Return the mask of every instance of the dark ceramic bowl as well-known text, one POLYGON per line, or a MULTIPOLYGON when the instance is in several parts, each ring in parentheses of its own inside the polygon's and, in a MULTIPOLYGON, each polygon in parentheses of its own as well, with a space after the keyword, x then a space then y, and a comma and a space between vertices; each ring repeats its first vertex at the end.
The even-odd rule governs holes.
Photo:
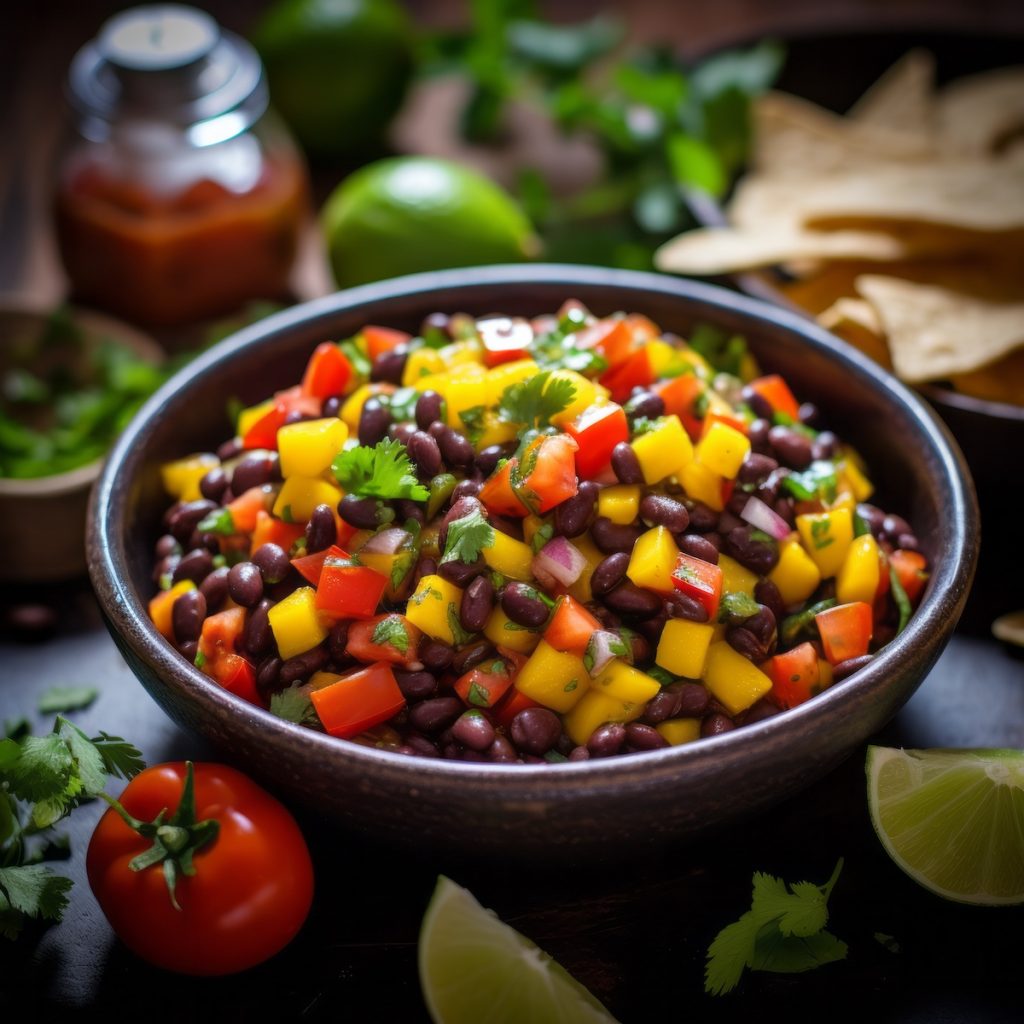
POLYGON ((419 275, 355 289, 287 310, 235 335, 195 361, 150 400, 116 445, 94 493, 88 535, 89 559, 95 587, 114 640, 145 687, 175 721, 216 743, 229 757, 278 790, 342 824, 388 841, 519 855, 637 850, 671 837, 689 836, 775 804, 835 766, 893 715, 927 674, 953 632, 971 583, 977 547, 977 509, 960 455, 942 426, 913 394, 821 330, 788 312, 709 286, 654 275, 555 265, 481 268, 419 275), (321 340, 351 335, 368 321, 416 331, 426 315, 436 310, 533 315, 557 308, 568 297, 577 297, 600 315, 620 310, 643 311, 663 327, 684 335, 695 323, 708 322, 745 335, 764 368, 787 375, 798 395, 818 403, 837 432, 855 442, 869 461, 882 503, 910 519, 934 568, 923 601, 908 628, 865 669, 799 708, 722 736, 656 752, 559 766, 485 765, 413 758, 356 745, 285 722, 232 696, 183 659, 155 630, 146 613, 153 546, 165 505, 158 474, 159 464, 188 452, 212 448, 231 433, 225 407, 230 396, 249 404, 298 379, 311 350, 321 340))

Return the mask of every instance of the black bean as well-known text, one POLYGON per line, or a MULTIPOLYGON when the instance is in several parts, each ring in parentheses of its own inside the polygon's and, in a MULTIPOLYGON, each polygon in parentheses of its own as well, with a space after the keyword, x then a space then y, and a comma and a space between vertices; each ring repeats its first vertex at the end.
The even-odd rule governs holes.
POLYGON ((884 538, 895 542, 901 534, 913 535, 913 530, 909 523, 902 517, 898 515, 890 513, 885 515, 882 522, 881 532, 884 538))
POLYGON ((293 409, 285 415, 284 425, 286 426, 307 421, 315 418, 314 416, 299 409, 293 409))
POLYGON ((624 579, 630 560, 630 555, 624 552, 619 552, 607 556, 597 566, 592 574, 590 583, 593 594, 602 595, 609 593, 612 589, 624 579))
POLYGON ((491 515, 489 520, 492 526, 497 530, 516 540, 522 541, 524 536, 523 531, 523 522, 520 518, 498 515, 491 515))
POLYGON ((223 462, 237 457, 243 449, 239 438, 234 438, 224 442, 217 448, 216 453, 219 459, 223 462))
POLYGON ((725 638, 731 647, 744 657, 753 662, 757 663, 764 660, 767 654, 765 645, 749 630, 742 625, 728 628, 725 638))
POLYGON ((738 482, 742 484, 757 484, 767 479, 772 472, 778 469, 778 462, 770 456, 751 451, 747 456, 739 469, 737 476, 738 482))
POLYGON ((332 395, 325 398, 322 403, 321 410, 321 418, 334 418, 339 417, 344 401, 343 396, 337 395, 332 395))
POLYGON ((540 598, 536 590, 525 583, 512 582, 505 585, 501 594, 501 606, 507 617, 517 624, 537 628, 547 622, 550 610, 540 598))
POLYGON ((441 467, 441 452, 437 440, 428 433, 421 430, 414 430, 407 443, 407 448, 409 456, 424 476, 431 477, 437 474, 441 467))
POLYGON ((342 498, 338 505, 339 516, 349 525, 362 529, 374 529, 380 521, 379 513, 383 505, 380 499, 369 497, 359 497, 354 493, 348 493, 342 498))
POLYGON ((269 483, 276 476, 279 469, 279 460, 277 454, 262 453, 247 456, 236 465, 233 471, 231 481, 231 489, 235 496, 239 496, 248 490, 269 483))
POLYGON ((279 583, 285 579, 291 567, 291 563, 287 553, 278 545, 274 543, 264 543, 251 554, 250 559, 260 570, 265 585, 271 585, 279 583))
POLYGON ((185 579, 189 579, 198 584, 213 570, 213 557, 210 551, 204 548, 197 548, 182 556, 173 572, 173 582, 178 582, 185 579))
POLYGON ((757 702, 738 716, 738 723, 744 725, 750 725, 768 719, 780 713, 780 709, 765 698, 757 702))
POLYGON ((273 603, 269 599, 264 599, 248 614, 243 636, 244 647, 251 654, 257 656, 270 653, 274 645, 274 637, 269 623, 268 612, 273 603))
POLYGON ((654 695, 648 703, 642 718, 650 724, 657 724, 673 717, 677 714, 680 706, 679 693, 665 689, 654 695))
POLYGON ((442 408, 444 400, 438 392, 429 389, 422 392, 417 400, 415 408, 415 421, 420 430, 426 431, 432 422, 441 419, 442 408))
POLYGON ((883 533, 884 522, 886 517, 885 513, 876 506, 866 503, 859 503, 856 508, 857 515, 867 524, 871 532, 876 538, 880 538, 883 533))
POLYGON ((696 501, 687 504, 690 519, 688 531, 704 534, 715 530, 718 524, 719 513, 702 502, 696 501))
POLYGON ((561 733, 561 723, 559 718, 554 712, 542 707, 531 707, 519 712, 512 720, 509 730, 513 743, 523 752, 539 756, 545 754, 554 747, 561 733))
POLYGON ((483 507, 479 499, 473 496, 466 496, 454 501, 442 519, 438 533, 438 547, 443 552, 446 544, 448 527, 450 523, 469 515, 476 511, 482 512, 483 507))
POLYGON ((430 556, 424 555, 418 559, 411 575, 410 586, 414 591, 422 577, 436 574, 438 567, 436 560, 430 556))
POLYGON ((648 638, 638 633, 634 632, 627 637, 630 652, 626 660, 631 660, 633 664, 641 664, 649 659, 651 645, 648 638))
POLYGON ((438 419, 431 422, 427 428, 427 432, 438 442, 450 428, 446 424, 443 420, 438 419))
POLYGON ((199 587, 206 601, 208 614, 213 614, 220 610, 228 597, 228 577, 231 570, 226 566, 220 566, 207 575, 199 587))
POLYGON ((388 430, 388 436, 405 446, 411 437, 416 431, 416 427, 414 423, 392 423, 388 430))
POLYGON ((628 745, 638 750, 651 750, 663 748, 669 746, 668 741, 654 728, 650 725, 637 722, 632 722, 626 725, 626 733, 625 740, 628 745))
POLYGON ((689 525, 689 513, 683 504, 667 496, 656 494, 647 494, 640 503, 639 510, 641 518, 655 526, 660 525, 666 527, 671 533, 683 533, 689 525))
POLYGON ((437 442, 444 460, 449 466, 458 467, 466 467, 472 465, 475 459, 475 452, 473 446, 463 434, 453 429, 448 429, 437 442))
POLYGON ((420 331, 420 335, 425 337, 431 334, 441 334, 446 335, 451 339, 450 328, 450 318, 446 313, 436 312, 428 315, 423 322, 420 331))
POLYGON ((170 554, 158 560, 154 566, 152 574, 153 581, 163 586, 162 582, 165 578, 169 579, 173 582, 174 573, 181 558, 181 554, 170 554))
POLYGON ((275 692, 281 688, 280 673, 282 662, 278 656, 272 656, 260 661, 256 671, 256 687, 263 694, 275 692))
POLYGON ((200 590, 196 589, 187 591, 179 596, 175 601, 172 607, 172 626, 175 639, 179 644, 188 641, 198 640, 207 611, 206 599, 200 590))
POLYGON ((155 555, 158 560, 173 554, 179 555, 183 552, 181 546, 178 542, 172 535, 167 534, 160 537, 156 543, 155 548, 155 555))
POLYGON ((667 615, 671 618, 679 618, 701 623, 708 621, 708 612, 704 605, 694 597, 679 591, 665 596, 665 608, 667 615))
POLYGON ((649 619, 659 614, 662 610, 663 598, 654 592, 638 586, 627 580, 622 582, 611 591, 605 595, 604 600, 612 609, 619 613, 641 619, 649 619))
POLYGON ((771 454, 771 443, 769 437, 772 426, 770 418, 757 418, 748 425, 748 438, 751 443, 752 450, 758 453, 765 454, 771 454))
POLYGON ((435 743, 434 743, 426 737, 415 734, 410 734, 405 737, 405 745, 409 747, 417 756, 424 756, 434 758, 440 757, 440 753, 435 743))
POLYGON ((751 410, 755 416, 767 420, 771 420, 773 416, 773 408, 770 402, 756 390, 748 384, 743 386, 741 393, 741 399, 751 410))
POLYGON ((228 489, 229 481, 226 472, 219 466, 214 466, 201 479, 199 483, 199 489, 203 497, 213 501, 219 502, 224 493, 228 489))
POLYGON ((476 455, 475 464, 485 476, 490 476, 494 471, 500 459, 509 457, 514 451, 516 446, 512 444, 495 444, 486 447, 476 455))
POLYGON ((615 524, 607 517, 599 516, 594 522, 591 528, 591 535, 597 547, 606 554, 614 552, 631 552, 636 542, 644 531, 640 526, 615 524))
POLYGON ((305 528, 306 550, 308 554, 313 554, 326 549, 335 543, 337 536, 337 528, 332 508, 327 503, 321 503, 314 508, 305 528))
POLYGON ((825 460, 833 458, 839 450, 840 443, 838 438, 832 431, 821 431, 812 443, 812 455, 815 460, 825 460))
POLYGON ((780 591, 774 581, 769 579, 758 580, 754 590, 754 597, 756 601, 770 609, 777 622, 784 618, 786 610, 780 591))
POLYGON ((803 434, 784 426, 774 426, 769 433, 769 440, 773 450, 781 463, 794 469, 799 470, 805 469, 812 460, 812 447, 810 439, 803 434))
POLYGON ((300 680, 306 680, 325 666, 329 658, 329 652, 326 644, 322 644, 303 653, 283 661, 279 673, 280 682, 284 685, 289 685, 300 680))
POLYGON ((907 551, 920 551, 920 546, 919 541, 914 533, 900 533, 895 540, 895 546, 899 549, 907 551))
POLYGON ((458 649, 454 654, 451 665, 452 671, 460 676, 489 658, 495 658, 494 650, 490 640, 481 639, 458 649))
POLYGON ((456 721, 452 727, 452 734, 455 740, 471 750, 481 752, 489 748, 494 741, 496 734, 493 725, 479 710, 471 709, 463 713, 456 721))
POLYGON ((873 659, 873 655, 866 654, 861 656, 850 658, 836 664, 833 668, 833 677, 835 681, 840 681, 848 677, 860 669, 868 665, 873 659))
POLYGON ((761 606, 758 612, 746 619, 743 623, 744 628, 750 631, 767 648, 770 654, 777 640, 777 625, 776 618, 771 609, 766 606, 761 606))
POLYGON ((199 645, 197 640, 190 640, 178 643, 177 648, 186 660, 193 664, 198 654, 199 645))
POLYGON ((729 555, 745 567, 761 576, 767 575, 777 564, 779 557, 778 545, 773 542, 756 540, 752 535, 753 528, 748 526, 739 526, 729 531, 726 540, 726 549, 729 555))
POLYGON ((775 502, 773 507, 775 511, 792 529, 795 525, 796 512, 794 499, 787 497, 780 497, 775 502))
POLYGON ((217 534, 196 529, 191 535, 185 547, 188 550, 193 550, 199 548, 204 548, 214 554, 220 553, 220 540, 217 534))
POLYGON ((624 441, 618 443, 613 449, 611 457, 611 465, 617 479, 624 484, 644 484, 643 473, 638 459, 631 445, 624 441))
POLYGON ((817 426, 820 421, 820 413, 818 408, 815 404, 808 402, 804 402, 799 406, 798 413, 798 419, 800 423, 813 428, 817 426))
POLYGON ((494 587, 487 575, 480 575, 469 584, 463 595, 460 608, 460 620, 463 627, 470 632, 479 632, 483 629, 493 609, 494 601, 494 587))
POLYGON ((374 382, 386 382, 401 385, 405 366, 408 355, 408 349, 406 345, 401 345, 377 356, 372 365, 370 379, 374 382))
POLYGON ((217 509, 216 503, 208 499, 201 499, 186 503, 180 503, 173 507, 168 521, 169 532, 182 544, 186 543, 197 526, 206 516, 217 509))
POLYGON ((459 587, 464 589, 476 578, 487 572, 487 565, 481 556, 475 562, 467 564, 455 559, 440 563, 437 571, 440 576, 459 587))
POLYGON ((734 722, 726 715, 719 713, 715 713, 704 718, 701 724, 701 737, 709 737, 719 735, 731 731, 736 727, 734 722))
POLYGON ((328 636, 328 647, 332 659, 336 662, 343 662, 350 657, 347 650, 349 623, 345 621, 340 621, 333 626, 328 636))
POLYGON ((625 727, 619 723, 607 723, 598 727, 589 738, 586 745, 591 755, 595 757, 607 757, 619 753, 625 741, 626 733, 625 727))
POLYGON ((519 759, 517 753, 511 742, 505 736, 498 734, 491 745, 486 752, 490 760, 495 763, 516 763, 519 759))
POLYGON ((665 625, 668 621, 668 617, 663 607, 660 607, 655 615, 634 622, 634 628, 651 644, 658 643, 665 625))
POLYGON ((449 667, 453 659, 454 653, 452 647, 439 640, 429 638, 422 642, 419 651, 419 657, 426 669, 435 672, 440 672, 449 667))
POLYGON ((663 400, 658 394, 642 389, 634 391, 623 407, 627 417, 631 420, 641 417, 655 419, 663 415, 665 411, 665 405, 663 400))
POLYGON ((419 701, 431 698, 437 693, 438 685, 435 677, 430 671, 407 671, 395 669, 393 673, 396 681, 404 697, 410 702, 419 701))
POLYGON ((388 433, 388 429, 391 424, 391 416, 388 408, 377 396, 370 396, 364 403, 361 409, 357 432, 358 439, 361 445, 372 447, 385 438, 388 433))
POLYGON ((618 629, 622 624, 621 617, 604 605, 595 600, 593 600, 586 605, 587 608, 601 624, 603 628, 613 631, 618 629))
POLYGON ((676 717, 699 717, 705 714, 709 706, 710 700, 710 695, 707 689, 701 684, 693 682, 686 682, 678 685, 679 707, 676 713, 676 717))
POLYGON ((230 597, 238 604, 249 609, 259 603, 263 596, 263 579, 258 567, 253 562, 241 562, 231 567, 228 578, 228 590, 230 597))
POLYGON ((598 493, 598 486, 591 481, 584 481, 579 484, 576 494, 558 504, 554 511, 554 529, 558 535, 569 538, 576 537, 585 531, 595 511, 598 493))
POLYGON ((456 697, 441 697, 426 700, 412 706, 409 710, 409 719, 412 726, 420 732, 429 733, 440 732, 454 723, 464 710, 464 704, 456 697))
POLYGON ((422 525, 426 520, 424 509, 415 501, 411 499, 398 499, 393 502, 396 512, 396 518, 398 522, 404 523, 410 519, 415 520, 422 525))
POLYGON ((704 535, 693 533, 686 533, 675 537, 676 542, 680 551, 713 564, 717 564, 719 557, 718 548, 704 535))
POLYGON ((726 536, 731 530, 749 525, 736 514, 726 509, 721 512, 719 516, 719 520, 716 531, 726 536))
POLYGON ((483 486, 477 481, 466 479, 456 484, 451 494, 451 500, 453 503, 464 497, 477 497, 483 486))

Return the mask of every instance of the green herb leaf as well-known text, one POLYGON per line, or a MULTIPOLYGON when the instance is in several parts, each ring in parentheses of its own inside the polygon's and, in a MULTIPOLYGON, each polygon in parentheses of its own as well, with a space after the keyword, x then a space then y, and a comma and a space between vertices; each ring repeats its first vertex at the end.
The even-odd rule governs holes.
POLYGON ((55 687, 46 691, 39 697, 38 710, 40 714, 48 714, 78 710, 88 707, 97 697, 99 691, 93 687, 79 686, 81 687, 55 687))
POLYGON ((226 536, 230 536, 237 532, 235 527, 230 509, 226 508, 220 508, 211 512, 201 520, 197 526, 197 530, 226 536))
POLYGON ((907 594, 901 583, 894 567, 890 565, 889 569, 891 593, 899 615, 897 630, 897 636, 905 628, 912 614, 912 606, 907 594))
POLYGON ((42 737, 28 736, 20 743, 20 756, 5 767, 5 777, 11 792, 20 799, 33 802, 59 797, 67 789, 75 767, 73 755, 64 741, 56 733, 42 737))
POLYGON ((479 508, 475 508, 471 513, 450 523, 448 527, 444 553, 441 559, 441 564, 453 561, 459 561, 465 564, 471 564, 477 561, 483 549, 493 547, 495 536, 494 529, 483 516, 479 508))
POLYGON ((631 432, 633 439, 637 438, 651 432, 657 430, 664 420, 660 417, 654 419, 643 416, 639 416, 632 421, 631 432))
POLYGON ((386 500, 403 498, 424 502, 429 496, 429 490, 416 478, 411 462, 404 446, 394 439, 385 438, 372 448, 361 446, 344 451, 336 457, 332 464, 332 470, 337 480, 347 492, 354 493, 362 497, 373 497, 386 500))
POLYGON ((483 405, 476 405, 460 411, 459 417, 463 424, 465 435, 474 447, 483 435, 485 428, 485 419, 487 407, 483 405))
POLYGON ((467 696, 468 703, 476 707, 490 707, 490 692, 473 681, 470 685, 467 696))
POLYGON ((454 644, 458 646, 468 642, 473 638, 474 634, 466 630, 462 625, 457 611, 453 602, 449 602, 447 610, 447 621, 453 637, 454 644))
POLYGON ((552 523, 544 522, 536 531, 531 539, 530 546, 535 554, 541 550, 554 535, 554 527, 552 523))
POLYGON ((106 772, 113 777, 129 780, 145 768, 145 763, 139 750, 131 743, 117 736, 111 736, 102 731, 90 740, 102 758, 106 772))
POLYGON ((718 622, 738 623, 746 620, 760 611, 760 606, 757 601, 744 592, 728 592, 722 596, 719 609, 718 622))
POLYGON ((552 377, 550 371, 546 371, 509 386, 503 391, 499 404, 499 414, 503 420, 521 425, 529 429, 541 429, 550 425, 551 418, 566 409, 576 396, 576 387, 571 381, 552 377))
POLYGON ((838 479, 835 465, 830 461, 816 460, 802 473, 790 473, 782 479, 782 486, 800 500, 808 501, 817 499, 830 502, 835 499, 838 487, 838 479))
POLYGON ((408 653, 409 645, 409 636, 404 621, 400 615, 395 614, 387 616, 379 621, 375 627, 371 639, 372 643, 378 645, 389 645, 402 654, 408 653))
POLYGON ((59 921, 68 902, 67 893, 73 884, 70 878, 56 875, 47 867, 40 865, 25 865, 0 868, 0 935, 12 939, 16 938, 21 929, 24 918, 43 919, 59 921))
POLYGON ((269 709, 271 713, 287 721, 302 725, 309 725, 314 724, 319 720, 308 694, 298 687, 289 687, 272 695, 269 709))

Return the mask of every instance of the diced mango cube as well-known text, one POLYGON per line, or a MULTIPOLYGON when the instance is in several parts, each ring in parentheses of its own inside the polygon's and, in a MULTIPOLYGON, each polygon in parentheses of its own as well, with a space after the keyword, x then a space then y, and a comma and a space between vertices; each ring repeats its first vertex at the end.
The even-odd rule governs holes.
POLYGON ((466 410, 486 406, 486 370, 482 365, 474 363, 459 366, 451 372, 444 393, 447 405, 448 426, 462 427, 463 423, 460 414, 466 410))
POLYGON ((286 522, 307 522, 318 504, 327 504, 334 510, 343 496, 340 488, 322 479, 299 476, 292 476, 285 480, 275 502, 272 512, 278 518, 286 522))
POLYGON ((672 579, 672 573, 676 566, 679 554, 679 550, 671 534, 666 527, 658 525, 642 534, 635 542, 626 572, 630 580, 638 586, 664 593, 672 593, 675 589, 672 579))
POLYGON ((616 699, 627 705, 645 705, 661 688, 659 683, 649 675, 618 659, 613 659, 593 680, 594 691, 616 699))
POLYGON ((753 598, 755 588, 760 578, 753 572, 728 555, 720 554, 718 562, 719 567, 722 571, 722 593, 742 593, 753 598))
POLYGON ((640 485, 613 485, 601 489, 598 494, 598 516, 607 518, 617 525, 628 525, 634 522, 638 515, 641 490, 640 485))
POLYGON ((492 445, 501 444, 516 440, 518 434, 517 425, 501 418, 495 410, 489 409, 483 413, 482 424, 478 435, 474 440, 474 447, 478 452, 492 445))
POLYGON ((505 389, 535 375, 540 371, 534 359, 521 359, 501 364, 488 371, 486 381, 486 396, 485 403, 489 406, 498 406, 505 389))
POLYGON ((211 453, 196 453, 166 464, 161 467, 161 477, 165 491, 176 500, 188 502, 198 500, 202 497, 199 487, 199 483, 209 470, 220 465, 220 461, 216 455, 211 453))
POLYGON ((722 511, 724 507, 722 488, 723 478, 702 463, 694 460, 686 464, 682 469, 679 479, 689 497, 695 500, 700 501, 717 511, 722 511))
POLYGON ((659 642, 655 659, 655 663, 675 675, 697 680, 702 677, 708 650, 714 637, 715 625, 708 623, 700 623, 684 619, 672 618, 665 623, 659 642))
POLYGON ((418 386, 421 378, 445 372, 448 368, 438 350, 429 347, 425 345, 413 350, 407 357, 403 371, 402 382, 403 386, 418 386))
POLYGON ((560 426, 576 418, 579 414, 602 398, 607 398, 609 393, 607 389, 592 381, 575 371, 567 369, 558 369, 551 372, 548 387, 553 380, 567 380, 574 386, 575 392, 568 406, 552 418, 552 424, 560 426))
POLYGON ((749 440, 741 431, 717 420, 711 426, 707 433, 696 445, 695 458, 703 465, 725 479, 735 479, 740 467, 752 447, 749 440))
POLYGON ((269 609, 267 615, 281 658, 287 660, 318 646, 328 635, 329 629, 316 608, 314 588, 308 586, 299 588, 269 609))
POLYGON ((647 484, 654 484, 670 476, 678 475, 693 459, 693 446, 678 417, 673 414, 661 418, 653 429, 634 439, 631 443, 647 484))
POLYGON ((695 718, 677 718, 658 723, 655 728, 670 745, 680 745, 700 739, 701 721, 695 718))
POLYGON ((866 534, 853 540, 838 574, 836 584, 836 598, 841 605, 856 602, 872 603, 878 587, 880 575, 880 565, 878 543, 871 534, 866 534))
POLYGON ((844 458, 839 464, 839 471, 840 485, 850 490, 857 502, 865 502, 870 498, 874 491, 873 485, 868 477, 867 477, 860 459, 853 451, 848 449, 844 458))
POLYGON ((434 574, 421 577, 415 592, 409 598, 405 614, 408 620, 428 635, 449 644, 456 644, 456 634, 462 629, 458 619, 461 607, 462 590, 439 575, 434 574))
POLYGON ((840 508, 826 512, 796 516, 796 522, 804 547, 815 562, 824 578, 834 577, 842 566, 853 539, 853 523, 852 512, 847 508, 840 508))
POLYGON ((779 589, 783 602, 787 607, 803 602, 812 594, 821 581, 821 573, 813 559, 807 553, 798 539, 794 537, 780 544, 780 553, 778 562, 768 577, 779 589))
POLYGON ((590 688, 591 681, 581 658, 575 654, 559 652, 542 639, 528 660, 523 666, 515 680, 515 688, 537 702, 557 712, 564 713, 572 709, 590 688))
POLYGON ((541 633, 518 624, 509 619, 498 603, 491 613, 484 627, 484 634, 492 643, 520 653, 531 653, 541 641, 541 633))
POLYGON ((489 546, 483 548, 481 552, 488 566, 503 575, 516 580, 528 581, 532 579, 531 565, 533 557, 533 552, 530 546, 511 537, 495 528, 493 540, 489 546))
POLYGON ((482 366, 483 354, 483 346, 477 338, 473 337, 449 343, 437 350, 443 366, 448 368, 457 366, 461 367, 474 364, 482 366))
POLYGON ((307 477, 317 477, 327 470, 348 438, 348 429, 344 421, 336 417, 331 417, 285 425, 279 429, 277 435, 281 472, 285 479, 296 476, 307 477))
POLYGON ((719 641, 711 644, 708 651, 703 676, 705 684, 717 700, 732 714, 736 714, 750 707, 772 689, 772 681, 768 676, 729 645, 728 641, 719 641))
POLYGON ((643 713, 644 703, 625 702, 613 696, 591 689, 565 717, 564 726, 571 739, 578 745, 584 745, 596 729, 603 724, 610 722, 619 722, 624 723, 634 720, 643 713))

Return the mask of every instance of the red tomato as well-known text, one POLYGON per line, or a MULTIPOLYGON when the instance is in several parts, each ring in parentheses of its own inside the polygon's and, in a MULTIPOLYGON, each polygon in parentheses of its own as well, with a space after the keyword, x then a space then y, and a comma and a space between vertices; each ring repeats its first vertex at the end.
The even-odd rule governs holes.
POLYGON ((536 512, 543 514, 577 493, 578 481, 576 474, 575 455, 578 444, 569 434, 543 435, 531 448, 536 454, 533 468, 523 482, 522 491, 536 498, 536 512))
POLYGON ((330 342, 324 342, 317 346, 306 367, 301 386, 302 394, 322 399, 332 396, 343 394, 347 385, 353 376, 353 370, 347 358, 338 346, 330 342))
MULTIPOLYGON (((104 813, 90 841, 86 864, 88 881, 106 917, 119 938, 140 957, 160 967, 185 974, 222 975, 246 969, 272 957, 295 936, 309 912, 313 893, 313 871, 308 849, 295 820, 286 808, 243 774, 225 765, 200 763, 194 767, 194 812, 190 823, 217 822, 214 838, 194 847, 193 874, 178 870, 173 892, 178 906, 173 905, 165 876, 166 861, 134 871, 129 863, 154 845, 130 827, 113 807, 104 813)), ((170 763, 148 768, 133 779, 120 796, 123 809, 142 822, 152 822, 164 810, 166 823, 197 834, 206 827, 200 824, 191 829, 183 794, 188 767, 182 763, 170 763), (179 804, 184 804, 185 820, 176 820, 179 804)))
POLYGON ((576 471, 581 479, 591 479, 609 466, 612 451, 617 444, 630 438, 626 416, 620 405, 609 402, 602 405, 594 405, 585 410, 573 421, 565 425, 565 431, 577 441, 578 449, 575 454, 576 471))
POLYGON ((817 614, 815 619, 821 638, 824 654, 832 666, 849 659, 862 656, 868 652, 873 630, 872 607, 864 602, 852 602, 833 607, 817 614))
POLYGON ((380 662, 341 677, 336 682, 311 692, 310 698, 326 731, 335 737, 350 738, 391 718, 406 705, 405 699, 395 679, 390 665, 380 662))
POLYGON ((821 687, 819 658, 816 650, 812 644, 805 642, 789 651, 776 655, 768 661, 767 671, 773 682, 771 697, 779 707, 786 709, 795 707, 820 691, 821 687))
POLYGON ((417 660, 419 643, 423 632, 403 615, 396 613, 389 613, 349 623, 346 652, 363 663, 387 662, 397 664, 411 664, 417 660), (373 638, 383 624, 383 641, 374 642, 373 638), (404 632, 405 640, 400 639, 404 632))
POLYGON ((707 611, 709 621, 714 622, 717 617, 722 591, 723 581, 722 569, 716 564, 710 563, 686 553, 680 553, 672 577, 672 582, 676 588, 700 602, 707 611))
POLYGON ((336 618, 369 618, 374 615, 388 582, 387 577, 371 568, 333 557, 329 557, 324 561, 320 574, 316 596, 316 608, 336 618))
POLYGON ((581 655, 585 652, 591 636, 602 627, 600 622, 581 604, 568 594, 559 599, 558 605, 544 634, 545 641, 557 651, 575 653, 581 655))

